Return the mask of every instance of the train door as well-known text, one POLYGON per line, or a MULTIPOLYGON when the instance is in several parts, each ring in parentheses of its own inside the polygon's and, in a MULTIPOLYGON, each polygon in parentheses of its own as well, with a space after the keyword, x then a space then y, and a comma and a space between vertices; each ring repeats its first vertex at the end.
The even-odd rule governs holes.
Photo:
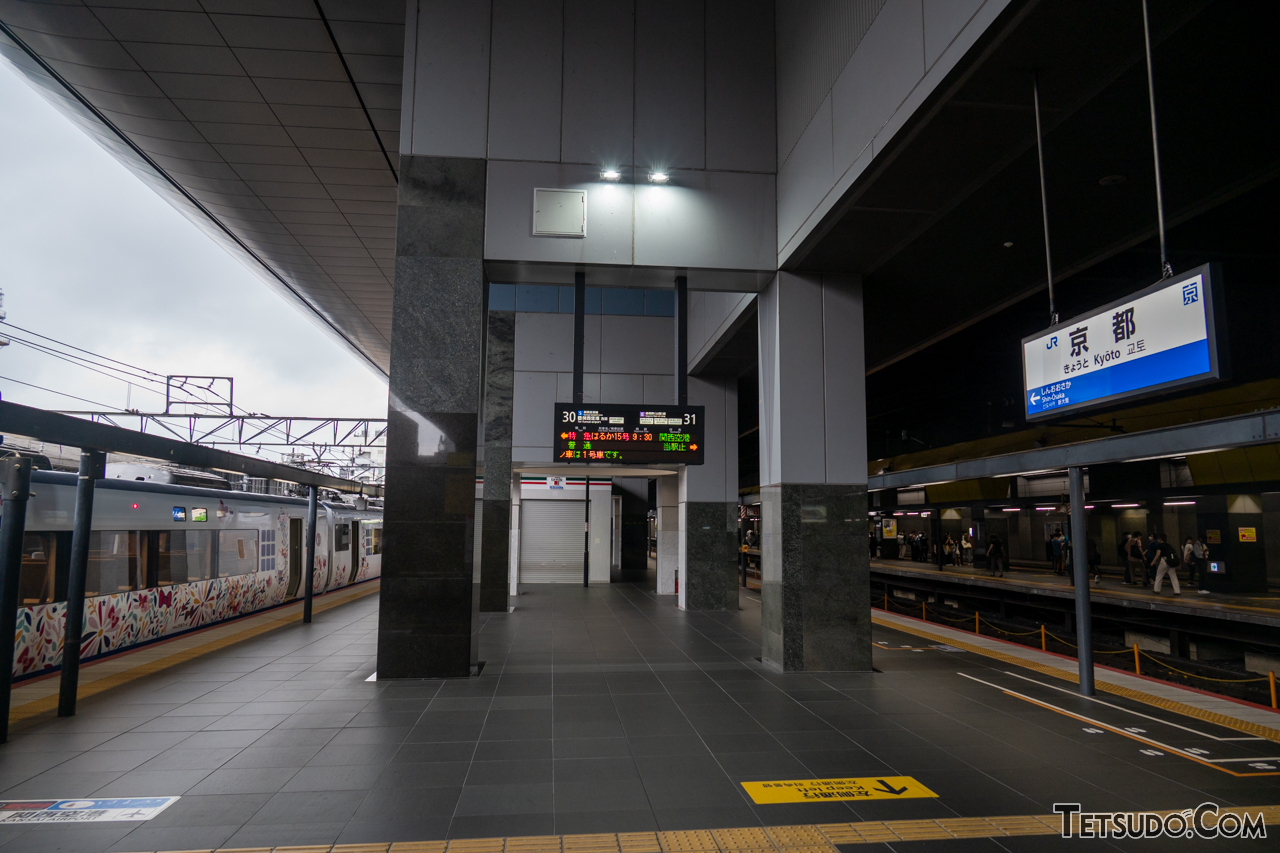
POLYGON ((290 517, 289 522, 289 577, 286 598, 296 597, 301 580, 303 553, 303 518, 290 517))
POLYGON ((355 582, 360 568, 361 556, 363 552, 362 533, 359 519, 353 519, 351 522, 351 555, 350 559, 351 563, 347 584, 351 584, 355 582))

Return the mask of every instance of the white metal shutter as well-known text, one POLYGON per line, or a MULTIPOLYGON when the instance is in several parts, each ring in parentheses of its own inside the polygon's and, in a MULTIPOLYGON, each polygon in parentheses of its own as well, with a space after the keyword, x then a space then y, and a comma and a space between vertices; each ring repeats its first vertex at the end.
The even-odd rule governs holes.
POLYGON ((584 520, 583 502, 567 500, 523 500, 521 504, 520 540, 520 583, 583 583, 584 520))

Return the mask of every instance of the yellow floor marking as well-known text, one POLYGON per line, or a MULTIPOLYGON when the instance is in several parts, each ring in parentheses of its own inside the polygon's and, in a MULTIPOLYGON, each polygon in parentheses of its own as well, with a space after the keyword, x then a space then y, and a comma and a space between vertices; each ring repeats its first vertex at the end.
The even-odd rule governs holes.
POLYGON ((797 803, 852 800, 930 798, 939 796, 910 776, 885 776, 880 777, 741 782, 742 786, 756 804, 797 803))
MULTIPOLYGON (((569 853, 573 851, 640 853, 679 853, 690 850, 712 853, 836 853, 835 845, 1028 836, 1053 836, 1061 834, 1061 815, 1055 814, 844 823, 688 831, 474 839, 436 841, 285 847, 201 849, 182 853, 387 853, 517 853, 529 850, 569 853)), ((1280 806, 1251 806, 1231 809, 1255 814, 1261 812, 1266 825, 1280 825, 1280 806)), ((1166 815, 1184 810, 1153 810, 1151 814, 1166 815)), ((1078 832, 1078 814, 1072 823, 1078 832)))
MULTIPOLYGON (((1095 687, 1100 690, 1194 718, 1274 741, 1280 742, 1280 730, 1249 721, 1239 719, 1111 683, 1095 676, 1095 687)), ((874 624, 968 651, 1071 682, 1078 682, 1078 674, 1073 672, 1034 662, 1025 658, 939 635, 913 625, 897 623, 872 614, 872 620, 874 624)))
MULTIPOLYGON (((89 664, 82 668, 77 697, 81 700, 149 675, 300 621, 302 614, 300 602, 284 606, 285 615, 271 612, 255 614, 193 634, 89 664)), ((10 713, 10 724, 31 720, 55 710, 58 704, 58 677, 30 685, 16 685, 13 699, 17 705, 10 713), (24 702, 22 693, 37 696, 24 702)), ((374 580, 315 598, 312 613, 318 613, 377 592, 381 581, 374 580)))

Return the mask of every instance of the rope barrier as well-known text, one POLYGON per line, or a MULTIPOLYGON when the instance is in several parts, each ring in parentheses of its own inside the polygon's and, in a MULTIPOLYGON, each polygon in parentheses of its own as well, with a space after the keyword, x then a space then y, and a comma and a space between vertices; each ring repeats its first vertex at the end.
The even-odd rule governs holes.
POLYGON ((1138 654, 1171 671, 1176 672, 1185 676, 1200 679, 1206 681, 1221 683, 1252 683, 1264 681, 1269 681, 1268 677, 1263 677, 1244 679, 1228 679, 1214 678, 1187 672, 1169 665, 1145 652, 1139 650, 1138 654))

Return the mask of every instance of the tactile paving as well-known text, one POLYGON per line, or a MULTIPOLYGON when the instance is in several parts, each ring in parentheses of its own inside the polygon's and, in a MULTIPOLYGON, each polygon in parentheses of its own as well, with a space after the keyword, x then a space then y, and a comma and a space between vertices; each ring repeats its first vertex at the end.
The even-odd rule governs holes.
POLYGON ((708 830, 695 830, 693 831, 667 831, 658 833, 658 840, 664 853, 693 853, 693 851, 715 851, 719 849, 712 833, 708 830))

